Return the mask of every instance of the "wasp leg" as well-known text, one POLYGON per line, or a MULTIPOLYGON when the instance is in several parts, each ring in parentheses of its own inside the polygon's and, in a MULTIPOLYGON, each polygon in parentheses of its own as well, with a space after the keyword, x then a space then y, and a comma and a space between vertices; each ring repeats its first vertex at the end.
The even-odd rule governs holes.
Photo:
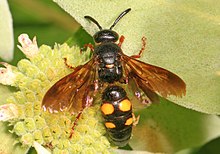
POLYGON ((80 49, 81 54, 82 52, 85 48, 90 48, 93 53, 94 49, 94 46, 93 45, 89 43, 90 44, 85 44, 83 48, 80 49))
POLYGON ((67 58, 63 58, 64 60, 65 65, 69 68, 71 69, 75 69, 76 68, 72 66, 67 63, 67 58))
POLYGON ((136 114, 132 113, 133 122, 133 126, 136 126, 138 124, 140 117, 140 116, 139 114, 136 118, 135 115, 136 114))
POLYGON ((83 110, 81 110, 76 117, 76 118, 73 124, 70 134, 69 138, 71 139, 74 133, 74 129, 77 124, 77 123, 81 116, 83 112, 83 110))
POLYGON ((71 139, 74 133, 74 130, 77 125, 78 121, 80 118, 83 112, 83 110, 89 107, 93 104, 93 97, 90 97, 94 94, 92 93, 95 92, 98 88, 97 81, 93 84, 95 85, 92 85, 88 86, 85 90, 85 94, 86 98, 84 97, 86 100, 84 103, 83 101, 82 108, 77 115, 74 121, 70 134, 69 138, 71 139))
POLYGON ((121 47, 121 46, 124 41, 125 38, 122 34, 121 37, 120 36, 118 46, 121 47))
POLYGON ((143 36, 141 40, 142 40, 142 47, 138 54, 139 55, 133 55, 130 57, 136 58, 140 58, 141 56, 141 55, 145 49, 146 45, 146 37, 143 36))
POLYGON ((48 142, 50 143, 46 143, 45 146, 52 150, 53 148, 52 142, 48 142))

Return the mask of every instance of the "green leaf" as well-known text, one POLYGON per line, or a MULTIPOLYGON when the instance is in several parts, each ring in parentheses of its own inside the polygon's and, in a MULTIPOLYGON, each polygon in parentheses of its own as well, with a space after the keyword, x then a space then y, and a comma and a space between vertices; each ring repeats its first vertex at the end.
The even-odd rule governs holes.
POLYGON ((220 137, 219 137, 217 138, 216 138, 210 141, 202 146, 194 148, 186 149, 180 151, 175 154, 215 154, 219 153, 220 149, 219 144, 220 146, 220 137))
POLYGON ((210 114, 220 114, 220 107, 219 103, 220 97, 220 76, 216 73, 220 71, 219 34, 220 36, 219 24, 220 20, 219 16, 220 10, 217 4, 220 1, 216 0, 205 1, 199 0, 194 1, 184 0, 173 1, 157 0, 119 1, 115 0, 107 1, 100 1, 96 0, 90 1, 83 0, 79 1, 73 0, 53 0, 56 2, 65 10, 69 13, 92 35, 99 29, 92 23, 84 19, 84 15, 89 15, 95 18, 103 28, 109 28, 119 14, 126 9, 130 7, 132 10, 115 26, 114 30, 125 37, 125 41, 122 47, 123 51, 128 55, 137 54, 141 47, 141 40, 142 36, 147 36, 147 46, 146 51, 143 55, 142 60, 148 63, 163 67, 179 75, 186 82, 187 88, 187 95, 181 99, 172 97, 168 99, 184 107, 210 114))
POLYGON ((214 115, 209 115, 187 109, 179 106, 173 103, 166 100, 162 99, 160 104, 154 104, 150 107, 139 112, 135 115, 140 115, 140 120, 138 124, 133 131, 133 136, 130 142, 130 146, 135 150, 146 150, 152 152, 160 152, 173 153, 182 149, 193 147, 197 147, 203 145, 209 141, 219 136, 220 134, 220 118, 214 115))
POLYGON ((220 137, 216 138, 206 144, 199 149, 197 153, 200 154, 208 154, 206 153, 211 154, 215 154, 219 152, 220 150, 220 146, 219 148, 220 142, 220 137))
POLYGON ((14 42, 13 35, 13 30, 12 19, 10 11, 8 5, 7 0, 1 0, 0 3, 0 39, 0 57, 6 61, 11 61, 13 57, 14 42))
POLYGON ((69 38, 66 42, 69 46, 78 45, 76 46, 82 47, 89 42, 92 42, 93 40, 91 36, 82 28, 80 28, 72 35, 73 36, 69 38))

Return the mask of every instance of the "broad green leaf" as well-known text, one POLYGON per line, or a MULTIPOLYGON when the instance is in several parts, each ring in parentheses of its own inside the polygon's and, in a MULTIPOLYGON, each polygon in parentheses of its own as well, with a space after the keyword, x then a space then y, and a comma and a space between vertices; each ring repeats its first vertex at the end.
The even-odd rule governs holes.
POLYGON ((208 154, 206 153, 210 154, 214 154, 219 153, 220 149, 220 145, 219 147, 220 143, 220 137, 219 137, 217 138, 216 138, 206 144, 201 147, 200 148, 197 153, 198 154, 208 154))
POLYGON ((157 0, 119 1, 115 0, 107 1, 94 0, 90 1, 83 0, 79 1, 73 0, 53 0, 56 2, 65 10, 69 13, 92 35, 99 29, 92 23, 84 19, 84 15, 89 15, 95 18, 103 28, 109 28, 119 14, 127 8, 133 9, 115 26, 114 30, 120 34, 125 36, 125 41, 122 47, 123 51, 128 55, 137 54, 141 47, 141 40, 142 36, 147 36, 147 48, 141 60, 145 62, 163 67, 179 75, 186 82, 187 88, 187 95, 181 99, 172 97, 168 99, 180 105, 188 108, 206 113, 215 114, 220 114, 220 108, 219 102, 220 98, 220 76, 216 73, 220 71, 220 49, 219 39, 220 31, 219 27, 220 19, 219 17, 220 11, 219 5, 220 1, 216 0, 205 1, 201 0, 190 1, 181 0, 175 1, 157 0))
POLYGON ((12 19, 10 11, 8 5, 7 0, 1 0, 0 3, 0 58, 4 59, 6 61, 11 61, 13 57, 14 42, 13 35, 13 30, 12 19))
POLYGON ((194 148, 185 149, 178 152, 175 154, 215 154, 219 153, 220 149, 220 137, 216 138, 210 141, 202 146, 194 148))
POLYGON ((183 149, 202 146, 209 141, 219 136, 220 136, 220 120, 218 116, 206 114, 184 108, 166 100, 162 99, 160 104, 155 104, 148 108, 136 113, 136 115, 140 115, 140 120, 137 126, 134 127, 133 136, 130 142, 130 146, 135 150, 146 150, 152 152, 160 152, 173 153, 183 149))

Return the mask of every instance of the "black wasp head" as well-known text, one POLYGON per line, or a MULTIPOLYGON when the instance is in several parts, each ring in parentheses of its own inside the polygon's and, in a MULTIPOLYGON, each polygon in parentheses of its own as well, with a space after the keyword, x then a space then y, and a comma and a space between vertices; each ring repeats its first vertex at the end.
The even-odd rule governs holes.
POLYGON ((104 29, 106 30, 101 30, 95 33, 95 35, 93 36, 95 43, 108 42, 116 42, 118 40, 119 36, 116 32, 109 29, 104 29))
POLYGON ((131 9, 130 7, 129 9, 128 9, 124 11, 118 16, 113 24, 109 29, 105 29, 103 30, 102 28, 96 20, 90 16, 85 16, 86 19, 88 19, 97 25, 100 30, 101 31, 96 32, 93 37, 95 42, 95 43, 110 42, 115 42, 117 41, 119 37, 117 33, 114 31, 112 29, 124 15, 128 13, 131 9))

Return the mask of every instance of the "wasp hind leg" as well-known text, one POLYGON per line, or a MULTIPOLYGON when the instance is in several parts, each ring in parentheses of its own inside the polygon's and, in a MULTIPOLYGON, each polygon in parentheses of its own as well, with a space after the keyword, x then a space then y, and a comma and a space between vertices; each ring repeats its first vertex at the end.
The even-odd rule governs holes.
POLYGON ((69 138, 71 139, 74 133, 74 130, 77 125, 78 121, 80 118, 83 112, 83 110, 81 110, 77 115, 74 122, 72 127, 71 130, 69 138))
POLYGON ((94 100, 93 101, 93 97, 89 97, 93 95, 94 95, 95 89, 96 91, 98 87, 95 84, 96 84, 98 83, 94 83, 94 85, 93 84, 88 86, 85 90, 85 92, 84 90, 85 94, 83 100, 85 100, 82 105, 82 108, 78 113, 73 123, 73 124, 70 134, 69 138, 71 139, 74 133, 74 130, 75 128, 78 124, 78 122, 81 117, 83 113, 84 109, 86 109, 92 105, 94 100))
POLYGON ((135 58, 140 58, 141 56, 141 55, 145 49, 146 45, 146 39, 147 41, 146 37, 143 36, 141 40, 142 40, 142 47, 137 55, 133 55, 130 57, 135 58))
POLYGON ((133 126, 135 126, 139 123, 140 115, 137 116, 137 118, 133 112, 132 114, 133 122, 133 126))

